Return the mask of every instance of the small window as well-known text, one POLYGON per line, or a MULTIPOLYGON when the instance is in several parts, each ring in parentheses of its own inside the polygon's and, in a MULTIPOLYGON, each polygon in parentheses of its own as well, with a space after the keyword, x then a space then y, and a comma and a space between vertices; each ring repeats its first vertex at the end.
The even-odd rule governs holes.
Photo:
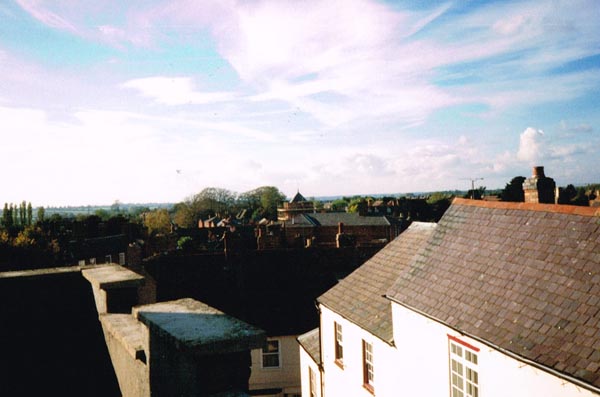
POLYGON ((374 376, 373 353, 373 345, 363 340, 363 384, 369 391, 373 392, 374 388, 374 376))
POLYGON ((451 397, 479 397, 479 388, 477 364, 478 364, 478 353, 474 349, 470 349, 466 344, 462 345, 457 339, 453 337, 449 340, 450 368, 450 381, 451 397))
POLYGON ((280 346, 278 340, 267 340, 267 346, 263 347, 262 356, 262 368, 280 368, 280 346))
POLYGON ((342 327, 340 323, 334 322, 335 334, 335 358, 336 362, 341 363, 343 362, 343 344, 342 327))
POLYGON ((317 396, 316 391, 316 384, 317 386, 316 379, 316 375, 314 371, 310 366, 309 368, 309 396, 311 397, 315 397, 317 396))

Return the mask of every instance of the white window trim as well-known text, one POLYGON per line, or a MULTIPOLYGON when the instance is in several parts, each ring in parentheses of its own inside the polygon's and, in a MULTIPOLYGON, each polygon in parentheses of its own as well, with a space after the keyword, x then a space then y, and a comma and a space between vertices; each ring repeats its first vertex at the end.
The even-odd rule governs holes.
POLYGON ((448 335, 449 363, 449 384, 451 397, 480 397, 480 388, 478 362, 479 358, 479 349, 464 342, 455 337, 448 335))
POLYGON ((334 320, 334 336, 335 340, 334 349, 334 354, 335 362, 339 364, 339 365, 343 365, 344 355, 343 333, 343 329, 342 325, 338 322, 334 320), (341 353, 338 358, 338 352, 341 353), (337 349, 339 345, 340 350, 337 349))
POLYGON ((263 349, 262 348, 260 352, 261 354, 261 368, 266 369, 278 369, 282 367, 281 343, 282 342, 278 339, 268 339, 267 342, 277 342, 277 348, 278 348, 276 353, 270 352, 265 353, 263 349), (267 355, 274 355, 276 354, 278 358, 278 366, 265 366, 264 361, 264 356, 267 355))
POLYGON ((374 371, 374 348, 373 343, 367 342, 366 340, 362 340, 363 360, 362 359, 363 373, 363 386, 373 393, 375 388, 374 371))

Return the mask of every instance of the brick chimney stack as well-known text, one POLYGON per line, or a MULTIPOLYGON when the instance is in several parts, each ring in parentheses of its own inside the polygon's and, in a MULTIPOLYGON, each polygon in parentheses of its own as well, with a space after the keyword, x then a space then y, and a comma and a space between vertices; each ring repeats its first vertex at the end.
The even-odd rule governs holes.
POLYGON ((556 185, 554 180, 545 176, 543 166, 533 167, 533 173, 532 177, 526 179, 523 184, 523 188, 525 197, 525 202, 530 203, 546 203, 551 204, 555 203, 555 191, 556 185))

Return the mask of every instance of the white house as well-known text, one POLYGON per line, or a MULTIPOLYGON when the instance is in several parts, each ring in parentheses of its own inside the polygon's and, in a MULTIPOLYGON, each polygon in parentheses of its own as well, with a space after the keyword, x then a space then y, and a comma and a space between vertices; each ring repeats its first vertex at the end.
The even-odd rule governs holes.
POLYGON ((319 359, 310 361, 307 346, 308 334, 300 337, 302 364, 302 396, 310 396, 308 367, 319 368, 322 381, 315 397, 348 396, 596 396, 600 395, 600 211, 596 208, 523 203, 506 203, 456 199, 437 225, 415 223, 364 265, 319 298, 320 329, 310 335, 319 339, 319 359))

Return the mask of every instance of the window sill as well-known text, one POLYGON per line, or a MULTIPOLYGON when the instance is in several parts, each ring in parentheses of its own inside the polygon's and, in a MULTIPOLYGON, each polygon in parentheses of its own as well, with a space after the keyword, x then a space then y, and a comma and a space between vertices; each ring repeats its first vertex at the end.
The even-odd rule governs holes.
POLYGON ((335 359, 334 362, 337 366, 343 370, 344 370, 344 366, 343 361, 339 359, 335 359))
POLYGON ((363 388, 367 390, 368 391, 373 395, 375 395, 374 391, 374 387, 372 385, 368 384, 363 384, 363 388))
POLYGON ((280 370, 281 368, 281 366, 276 366, 278 367, 272 366, 268 366, 266 367, 262 366, 261 369, 266 370, 280 370))

